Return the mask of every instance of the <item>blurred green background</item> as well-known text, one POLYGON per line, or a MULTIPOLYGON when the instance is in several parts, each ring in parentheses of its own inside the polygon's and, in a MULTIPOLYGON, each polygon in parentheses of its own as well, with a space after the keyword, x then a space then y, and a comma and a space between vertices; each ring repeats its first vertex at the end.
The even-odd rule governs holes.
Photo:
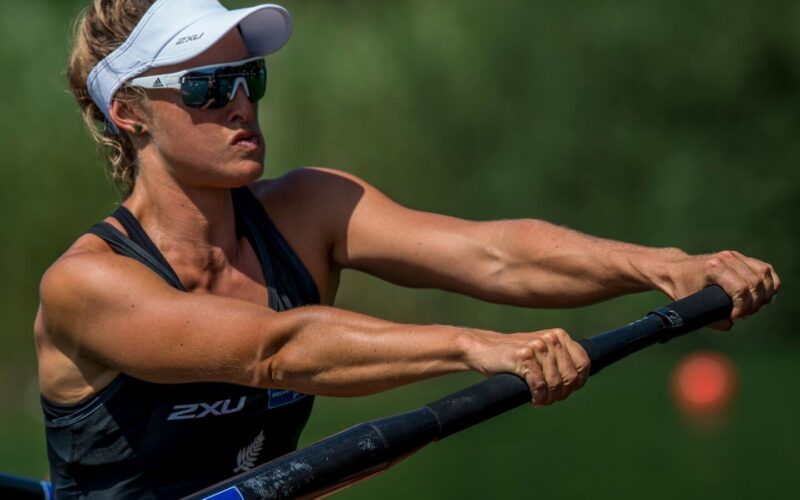
MULTIPOLYGON (((695 254, 733 248, 775 264, 785 284, 777 303, 727 333, 707 331, 643 353, 605 371, 565 403, 542 409, 520 409, 432 446, 383 475, 340 494, 342 498, 472 498, 525 496, 533 498, 732 498, 785 496, 800 464, 800 398, 794 384, 800 359, 796 317, 800 312, 797 290, 800 194, 800 3, 789 1, 742 2, 695 0, 534 2, 522 0, 355 1, 287 0, 295 25, 292 42, 271 59, 268 96, 261 108, 268 144, 267 176, 277 176, 297 166, 322 165, 354 172, 405 205, 475 219, 537 217, 593 234, 655 246, 677 246, 695 254), (682 418, 669 396, 669 378, 680 358, 697 349, 718 349, 738 367, 738 393, 728 417, 714 429, 699 428, 682 418)), ((37 283, 44 270, 81 233, 112 210, 119 200, 83 127, 64 78, 72 20, 88 0, 3 0, 0 10, 0 60, 4 69, 0 123, 0 259, 3 277, 0 288, 0 471, 43 478, 47 471, 31 327, 37 304, 37 283)), ((579 310, 539 311, 491 305, 435 291, 400 289, 361 275, 345 274, 337 305, 397 321, 463 324, 509 332, 562 326, 579 338, 620 325, 665 302, 656 292, 630 296, 579 310)), ((479 379, 475 375, 449 377, 371 397, 343 400, 321 398, 301 441, 305 444, 364 420, 412 408, 479 379)), ((253 3, 223 2, 230 7, 253 3)))

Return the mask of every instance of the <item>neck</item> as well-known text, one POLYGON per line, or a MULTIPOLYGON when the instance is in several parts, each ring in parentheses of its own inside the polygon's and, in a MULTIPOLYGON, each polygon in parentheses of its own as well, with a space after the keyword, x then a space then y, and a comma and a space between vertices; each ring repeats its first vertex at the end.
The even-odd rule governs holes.
POLYGON ((135 188, 125 205, 135 216, 165 256, 176 269, 188 266, 191 270, 203 273, 220 271, 230 262, 234 261, 239 247, 235 229, 233 206, 230 189, 191 188, 180 184, 162 169, 148 169, 138 176, 135 188))

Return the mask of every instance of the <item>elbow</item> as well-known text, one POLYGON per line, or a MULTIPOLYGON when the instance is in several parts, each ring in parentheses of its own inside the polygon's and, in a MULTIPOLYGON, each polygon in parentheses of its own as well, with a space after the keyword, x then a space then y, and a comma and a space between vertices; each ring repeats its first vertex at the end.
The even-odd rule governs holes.
POLYGON ((243 383, 252 387, 290 389, 296 373, 301 369, 299 355, 292 353, 297 350, 291 341, 282 342, 278 345, 273 342, 266 342, 254 353, 243 371, 243 383))
POLYGON ((316 307, 305 307, 270 315, 270 334, 266 336, 252 363, 249 376, 252 386, 297 390, 318 372, 321 364, 318 353, 319 325, 330 324, 330 311, 316 307))
POLYGON ((243 376, 245 384, 253 387, 268 388, 285 388, 288 382, 291 362, 287 362, 287 352, 301 328, 297 324, 297 316, 288 312, 266 315, 265 321, 257 331, 258 338, 256 348, 251 350, 246 354, 249 358, 245 365, 243 376))
POLYGON ((295 349, 291 348, 282 350, 263 362, 259 371, 260 387, 298 391, 316 393, 314 387, 319 383, 318 376, 325 371, 323 367, 311 360, 309 354, 295 349))
POLYGON ((285 361, 285 357, 277 353, 264 359, 258 359, 253 361, 245 372, 243 383, 248 386, 262 388, 274 388, 287 389, 291 383, 290 369, 285 361))
POLYGON ((261 370, 262 386, 273 388, 285 389, 289 388, 291 378, 290 371, 290 366, 286 362, 286 356, 282 356, 281 353, 278 353, 266 360, 261 370))
POLYGON ((272 323, 281 333, 277 335, 270 335, 256 356, 253 365, 252 375, 256 386, 263 387, 286 389, 296 389, 295 385, 302 373, 308 370, 307 364, 310 356, 309 348, 303 340, 304 334, 308 329, 309 318, 300 314, 287 312, 273 315, 273 318, 283 322, 282 326, 272 323))
POLYGON ((515 234, 508 229, 508 224, 501 222, 489 228, 493 230, 487 233, 486 237, 482 238, 478 258, 474 261, 476 265, 472 266, 472 272, 476 273, 477 282, 481 284, 481 288, 485 291, 490 291, 489 296, 479 298, 492 301, 505 300, 509 290, 515 289, 519 286, 518 279, 518 271, 522 263, 515 251, 516 246, 515 234))
POLYGON ((491 283, 496 283, 498 279, 505 279, 516 274, 521 267, 527 266, 530 256, 529 251, 532 246, 528 239, 539 231, 539 221, 531 219, 497 221, 485 224, 485 230, 480 238, 481 244, 481 260, 484 277, 491 283))

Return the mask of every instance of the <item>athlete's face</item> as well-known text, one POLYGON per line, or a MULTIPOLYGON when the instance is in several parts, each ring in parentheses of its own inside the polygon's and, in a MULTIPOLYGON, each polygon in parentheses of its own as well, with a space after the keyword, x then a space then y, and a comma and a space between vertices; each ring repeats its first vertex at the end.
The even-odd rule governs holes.
MULTIPOLYGON (((216 109, 198 109, 185 106, 182 101, 179 92, 171 89, 148 90, 149 100, 144 106, 145 124, 150 140, 147 147, 152 148, 149 153, 157 155, 173 177, 183 185, 199 188, 208 187, 231 188, 245 185, 259 178, 262 172, 265 153, 265 146, 258 122, 258 103, 251 103, 241 85, 234 98, 224 107, 216 109)), ((179 65, 157 68, 145 74, 166 74, 186 69, 242 60, 251 57, 237 29, 233 30, 208 50, 195 58, 179 65)))

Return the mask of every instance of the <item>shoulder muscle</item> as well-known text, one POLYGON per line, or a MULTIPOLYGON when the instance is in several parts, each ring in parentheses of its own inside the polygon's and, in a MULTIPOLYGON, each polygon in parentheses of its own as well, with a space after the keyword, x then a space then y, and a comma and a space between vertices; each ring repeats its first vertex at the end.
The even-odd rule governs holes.
POLYGON ((254 375, 251 370, 257 362, 257 354, 270 350, 265 324, 268 316, 276 314, 264 307, 232 298, 181 292, 170 287, 148 268, 129 258, 108 253, 84 252, 62 258, 45 273, 40 288, 42 325, 54 342, 66 347, 73 355, 146 380, 165 383, 200 381, 221 381, 252 384, 254 375))

